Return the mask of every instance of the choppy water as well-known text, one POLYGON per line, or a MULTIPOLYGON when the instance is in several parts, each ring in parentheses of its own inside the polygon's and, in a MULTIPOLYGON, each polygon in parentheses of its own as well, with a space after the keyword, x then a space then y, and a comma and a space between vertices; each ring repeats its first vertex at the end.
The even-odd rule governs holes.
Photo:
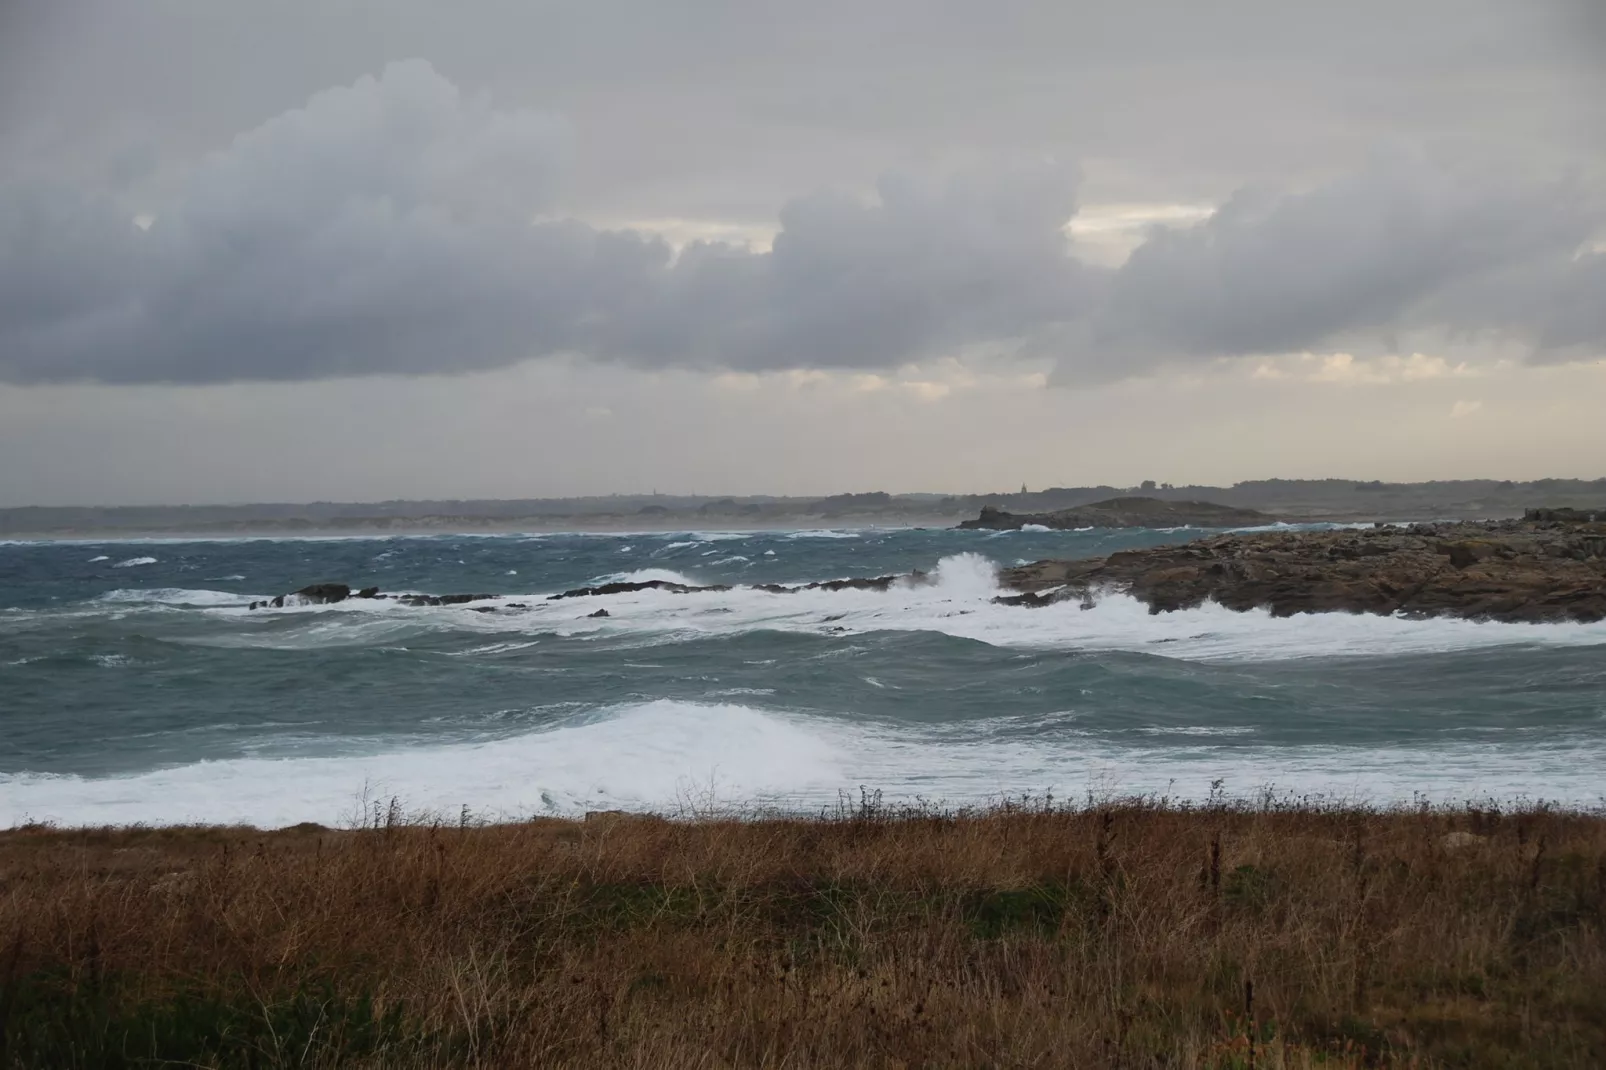
POLYGON ((0 544, 0 826, 41 819, 71 824, 194 821, 341 822, 368 797, 398 796, 407 808, 508 817, 594 808, 740 804, 816 807, 864 785, 898 796, 966 803, 1016 793, 1154 792, 1181 797, 1278 791, 1371 801, 1539 798, 1597 806, 1606 792, 1606 625, 1511 625, 1327 615, 1279 619, 1212 608, 1155 616, 1124 597, 1031 610, 991 605, 995 565, 1175 541, 1201 532, 973 532, 902 530, 0 544), (381 600, 248 612, 248 602, 324 580, 426 593, 495 592, 531 608, 480 614, 465 607, 409 608, 381 600), (900 573, 934 569, 936 583, 883 591, 764 593, 740 585, 900 573), (737 584, 727 593, 630 595, 549 601, 544 594, 614 578, 737 584))

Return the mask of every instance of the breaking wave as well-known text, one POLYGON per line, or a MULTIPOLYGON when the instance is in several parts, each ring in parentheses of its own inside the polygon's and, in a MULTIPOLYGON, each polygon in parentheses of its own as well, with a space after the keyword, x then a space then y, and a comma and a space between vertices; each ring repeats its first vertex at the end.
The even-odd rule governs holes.
POLYGON ((1594 772, 1606 754, 1569 749, 1529 754, 1520 764, 1476 747, 1439 749, 1429 766, 1416 749, 1308 748, 1296 754, 1244 747, 1224 757, 1187 750, 1101 746, 1078 734, 1026 743, 995 736, 984 721, 962 736, 934 731, 900 733, 843 719, 770 712, 734 704, 701 704, 661 700, 609 708, 551 729, 499 740, 314 757, 210 761, 116 778, 0 773, 0 827, 34 820, 74 825, 248 822, 273 828, 310 820, 332 825, 357 816, 368 799, 397 797, 406 809, 456 816, 464 805, 481 817, 514 818, 612 807, 688 812, 757 805, 795 810, 828 807, 865 784, 884 791, 889 799, 940 799, 954 804, 979 803, 1028 790, 1076 799, 1086 795, 1165 794, 1174 799, 1204 799, 1219 780, 1239 796, 1277 787, 1267 771, 1309 793, 1337 800, 1386 804, 1423 796, 1446 801, 1517 795, 1541 781, 1554 801, 1592 802, 1600 789, 1594 772))

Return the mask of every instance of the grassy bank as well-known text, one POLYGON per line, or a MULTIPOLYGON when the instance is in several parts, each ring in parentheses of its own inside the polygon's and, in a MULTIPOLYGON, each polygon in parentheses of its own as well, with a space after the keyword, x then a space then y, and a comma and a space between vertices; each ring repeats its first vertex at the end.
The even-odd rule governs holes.
POLYGON ((830 820, 538 822, 480 827, 394 825, 363 829, 16 830, 0 834, 0 1002, 5 1066, 991 1066, 1264 1067, 1268 1066, 1606 1066, 1606 818, 1557 812, 1359 812, 1232 808, 1182 810, 1130 805, 1073 812, 1017 807, 965 815, 893 814, 869 804, 830 820))

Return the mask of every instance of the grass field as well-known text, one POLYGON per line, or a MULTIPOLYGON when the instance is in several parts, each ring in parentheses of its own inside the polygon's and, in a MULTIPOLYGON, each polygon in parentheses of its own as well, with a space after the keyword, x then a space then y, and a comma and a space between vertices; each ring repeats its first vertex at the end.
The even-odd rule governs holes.
POLYGON ((360 828, 59 830, 34 826, 0 833, 0 1066, 52 1066, 1097 1067, 1606 1066, 1606 817, 1544 810, 1370 811, 1289 806, 1178 808, 1138 802, 1067 810, 1031 803, 966 813, 896 812, 868 797, 830 817, 667 821, 602 815, 586 822, 420 824, 380 811, 360 828))

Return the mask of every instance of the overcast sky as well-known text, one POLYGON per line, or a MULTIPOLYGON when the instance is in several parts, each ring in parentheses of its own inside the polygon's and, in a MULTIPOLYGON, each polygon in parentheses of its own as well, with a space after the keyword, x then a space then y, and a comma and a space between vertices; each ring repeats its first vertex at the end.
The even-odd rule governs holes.
POLYGON ((541 2, 12 0, 0 6, 0 505, 522 496, 620 492, 813 493, 1334 476, 1397 479, 1606 475, 1606 6, 1591 0, 1356 0, 1343 4, 1147 2, 541 2))

